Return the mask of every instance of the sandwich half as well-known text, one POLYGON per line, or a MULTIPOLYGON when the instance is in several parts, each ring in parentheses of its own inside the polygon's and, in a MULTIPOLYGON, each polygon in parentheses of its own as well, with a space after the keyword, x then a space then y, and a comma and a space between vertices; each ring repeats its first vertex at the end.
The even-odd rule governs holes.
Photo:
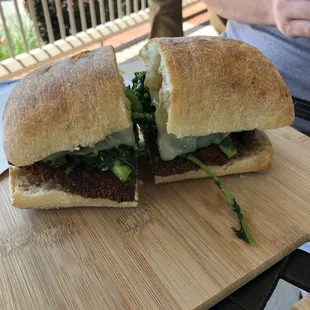
POLYGON ((196 165, 181 156, 191 153, 208 166, 219 176, 240 173, 266 171, 272 162, 272 145, 264 130, 291 125, 294 119, 294 111, 292 99, 286 86, 278 71, 266 57, 253 46, 236 40, 218 37, 185 37, 183 38, 156 38, 149 41, 139 53, 144 62, 146 70, 144 84, 144 91, 150 94, 151 99, 149 103, 154 108, 155 130, 147 130, 146 138, 149 144, 156 184, 205 177, 209 176, 196 165))
POLYGON ((43 67, 29 74, 16 86, 7 102, 3 118, 4 131, 3 136, 5 154, 10 165, 9 172, 10 187, 13 206, 20 208, 104 207, 136 207, 138 198, 137 177, 137 153, 136 136, 131 119, 130 102, 126 97, 122 78, 119 72, 113 47, 106 46, 99 49, 88 51, 43 67))

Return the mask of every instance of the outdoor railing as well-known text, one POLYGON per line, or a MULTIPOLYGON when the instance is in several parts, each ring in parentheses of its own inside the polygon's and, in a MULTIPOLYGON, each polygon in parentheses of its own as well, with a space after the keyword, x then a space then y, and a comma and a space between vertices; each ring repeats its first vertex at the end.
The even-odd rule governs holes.
MULTIPOLYGON (((0 81, 11 78, 49 62, 86 48, 95 43, 101 42, 114 35, 135 26, 149 21, 148 0, 4 0, 0 0, 0 81)), ((197 0, 183 0, 184 6, 197 0)))

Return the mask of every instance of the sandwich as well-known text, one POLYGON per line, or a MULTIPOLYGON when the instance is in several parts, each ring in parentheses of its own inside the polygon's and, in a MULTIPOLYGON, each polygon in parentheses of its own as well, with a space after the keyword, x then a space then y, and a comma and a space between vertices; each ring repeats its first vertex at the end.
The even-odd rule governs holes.
POLYGON ((137 159, 139 152, 136 141, 136 132, 132 122, 130 100, 127 99, 122 77, 118 68, 113 47, 107 46, 95 50, 83 52, 70 58, 64 59, 42 67, 30 73, 15 87, 6 104, 3 119, 3 139, 4 149, 9 165, 9 177, 12 205, 19 208, 52 208, 75 207, 136 207, 138 198, 137 175, 137 159))
POLYGON ((266 57, 253 46, 239 41, 220 37, 186 37, 182 38, 153 38, 140 50, 140 56, 144 62, 146 71, 137 73, 132 89, 143 101, 145 118, 140 124, 149 147, 152 165, 156 183, 163 183, 208 177, 204 170, 185 156, 191 154, 218 176, 251 172, 262 172, 268 170, 272 162, 272 144, 264 131, 270 129, 291 125, 294 119, 294 109, 292 99, 286 86, 278 71, 266 57), (150 95, 150 101, 143 100, 150 95), (142 90, 138 84, 145 85, 142 90))

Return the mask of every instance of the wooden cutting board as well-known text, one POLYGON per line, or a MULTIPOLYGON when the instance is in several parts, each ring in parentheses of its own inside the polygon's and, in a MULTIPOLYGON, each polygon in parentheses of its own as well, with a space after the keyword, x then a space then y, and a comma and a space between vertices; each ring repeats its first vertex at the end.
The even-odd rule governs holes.
POLYGON ((268 131, 274 147, 274 159, 272 167, 268 173, 226 177, 222 178, 242 207, 256 242, 255 246, 251 247, 236 238, 230 228, 237 223, 236 217, 218 189, 210 179, 189 181, 167 185, 154 186, 148 179, 140 190, 140 207, 135 209, 78 209, 39 211, 14 209, 10 205, 7 176, 0 181, 1 196, 0 243, 0 309, 185 309, 193 309, 199 306, 209 307, 215 304, 310 239, 310 139, 290 128, 268 131))
POLYGON ((293 310, 309 310, 310 308, 310 295, 308 295, 301 300, 294 306, 290 309, 293 310))

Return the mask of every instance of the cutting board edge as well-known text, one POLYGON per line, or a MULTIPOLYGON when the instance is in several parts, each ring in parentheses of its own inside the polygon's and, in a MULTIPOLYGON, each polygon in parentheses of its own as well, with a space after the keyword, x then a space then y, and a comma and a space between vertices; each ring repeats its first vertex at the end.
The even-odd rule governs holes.
POLYGON ((267 261, 260 265, 255 269, 252 270, 252 271, 229 286, 224 290, 220 292, 216 295, 212 297, 205 302, 198 306, 193 309, 196 310, 205 310, 210 308, 217 304, 229 296, 267 270, 289 255, 296 250, 305 243, 310 242, 310 231, 305 233, 305 235, 299 238, 296 242, 292 244, 285 250, 274 256, 267 261))

